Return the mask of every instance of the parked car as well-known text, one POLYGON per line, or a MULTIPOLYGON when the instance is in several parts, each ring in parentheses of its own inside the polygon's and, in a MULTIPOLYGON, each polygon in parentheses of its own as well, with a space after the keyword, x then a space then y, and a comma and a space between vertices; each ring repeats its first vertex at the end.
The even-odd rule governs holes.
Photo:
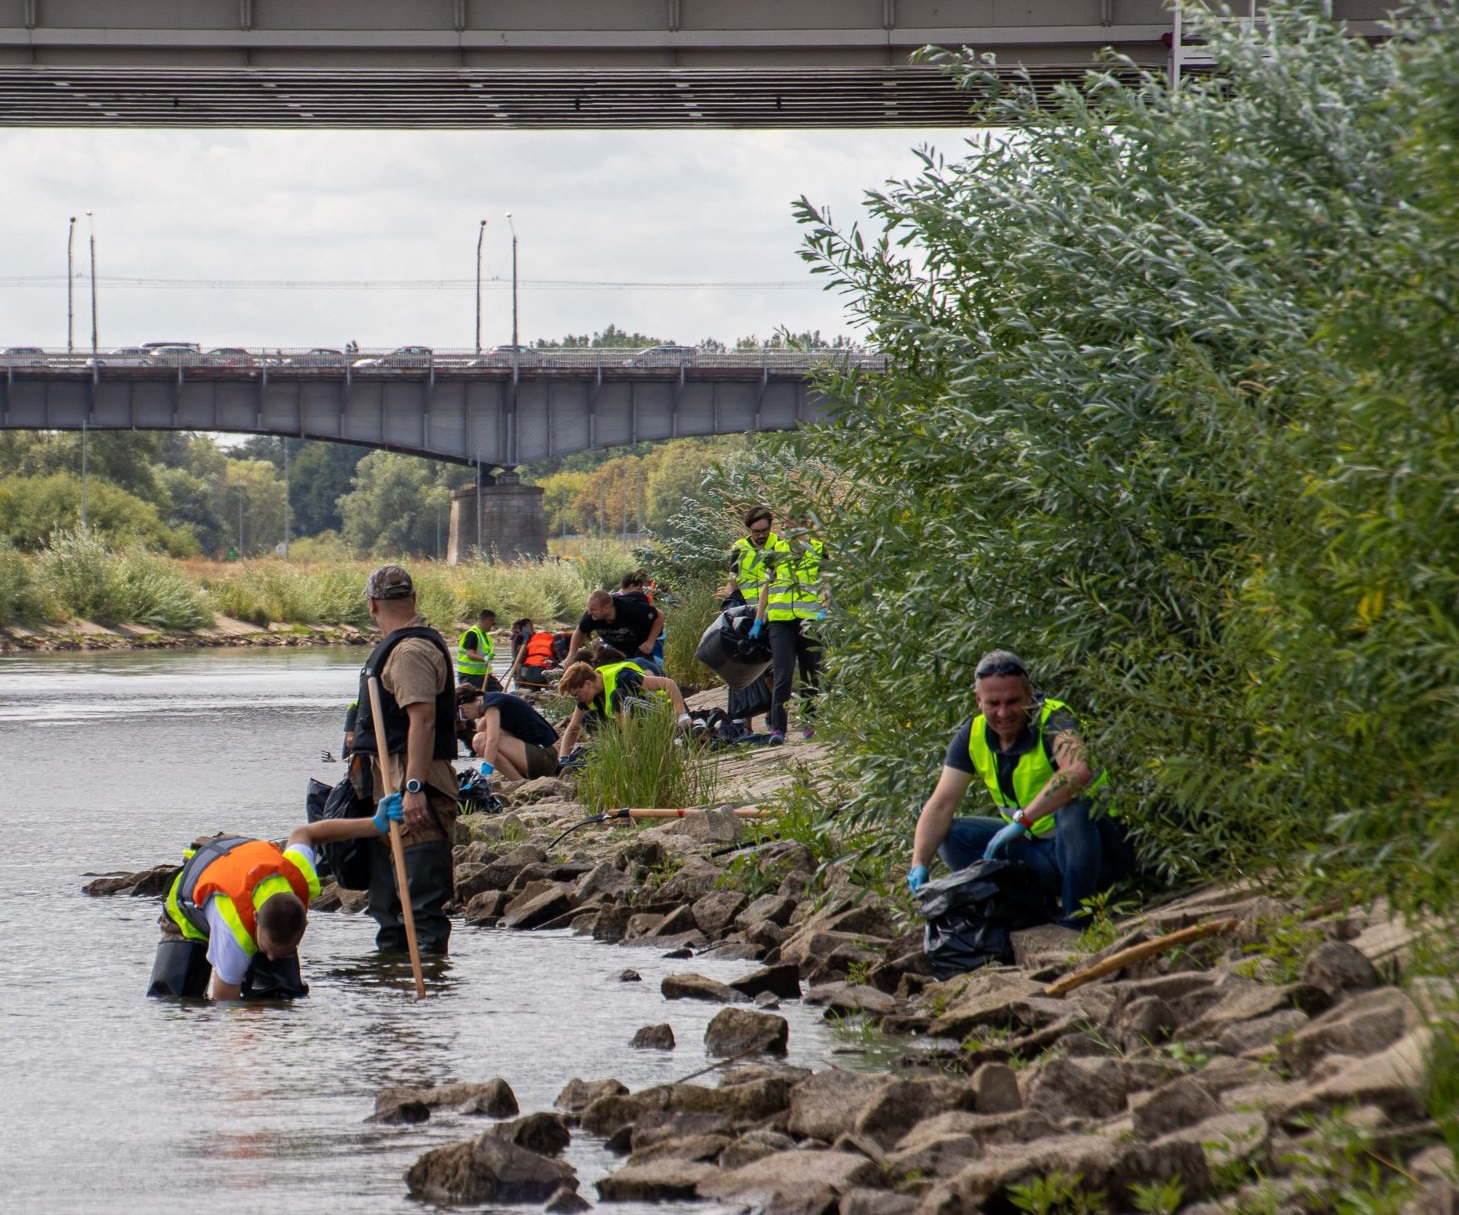
POLYGON ((209 350, 204 357, 209 364, 220 366, 231 366, 242 367, 249 366, 253 360, 249 352, 245 348, 227 347, 209 350))
POLYGON ((331 348, 313 348, 303 353, 286 356, 283 361, 284 365, 298 367, 344 367, 347 361, 347 356, 342 350, 331 348))
POLYGON ((697 351, 696 347, 679 345, 665 344, 644 349, 625 361, 626 366, 679 366, 693 361, 697 351))
POLYGON ((85 366, 130 365, 137 365, 147 362, 150 352, 140 347, 124 347, 102 352, 87 358, 85 366))
POLYGON ((192 363, 201 361, 202 357, 199 345, 195 343, 149 343, 144 345, 147 356, 155 361, 163 362, 175 365, 192 363))
POLYGON ((6 348, 0 352, 0 362, 8 366, 31 365, 42 365, 47 361, 43 348, 18 346, 6 348))
POLYGON ((143 343, 141 348, 149 353, 158 350, 183 350, 195 354, 201 354, 201 348, 199 344, 194 342, 172 341, 155 341, 143 343))
POLYGON ((429 367, 433 360, 433 352, 430 348, 422 346, 407 346, 395 349, 386 355, 359 359, 352 365, 358 368, 381 367, 429 367))

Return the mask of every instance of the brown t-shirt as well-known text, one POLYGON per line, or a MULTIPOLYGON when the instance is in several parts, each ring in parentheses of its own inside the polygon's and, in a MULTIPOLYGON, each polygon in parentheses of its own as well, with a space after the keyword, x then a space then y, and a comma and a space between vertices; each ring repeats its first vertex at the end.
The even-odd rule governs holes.
MULTIPOLYGON (((434 704, 436 696, 449 686, 450 674, 448 664, 439 648, 425 639, 412 637, 402 641, 391 650, 380 673, 381 686, 389 692, 403 710, 416 703, 434 704)), ((424 776, 429 804, 440 829, 403 830, 403 842, 406 846, 442 838, 454 843, 458 782, 450 760, 430 758, 424 776)), ((391 754, 389 761, 393 787, 399 791, 405 780, 405 754, 391 754)), ((426 626, 425 616, 417 615, 410 623, 410 627, 426 626)))

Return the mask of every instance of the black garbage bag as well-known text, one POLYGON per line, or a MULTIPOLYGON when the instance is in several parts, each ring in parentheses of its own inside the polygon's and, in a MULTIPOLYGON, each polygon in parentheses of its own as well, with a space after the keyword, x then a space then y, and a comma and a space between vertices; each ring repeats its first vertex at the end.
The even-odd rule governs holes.
POLYGON ((772 657, 768 639, 763 629, 760 637, 750 638, 749 631, 755 618, 755 608, 749 604, 727 608, 705 630, 696 649, 696 658, 718 674, 731 689, 743 689, 764 673, 771 665, 772 657))
MULTIPOLYGON (((326 843, 316 849, 320 876, 332 876, 338 885, 345 889, 364 890, 369 888, 369 848, 374 845, 369 839, 355 838, 326 843)), ((308 822, 345 817, 373 817, 375 810, 374 804, 359 797, 347 775, 332 788, 316 780, 310 780, 306 797, 306 817, 308 822)))
POLYGON ((940 880, 926 883, 916 894, 919 911, 928 920, 923 947, 936 979, 944 980, 991 963, 1013 963, 1010 933, 1050 921, 1054 911, 1034 869, 1021 863, 994 859, 979 861, 940 880))

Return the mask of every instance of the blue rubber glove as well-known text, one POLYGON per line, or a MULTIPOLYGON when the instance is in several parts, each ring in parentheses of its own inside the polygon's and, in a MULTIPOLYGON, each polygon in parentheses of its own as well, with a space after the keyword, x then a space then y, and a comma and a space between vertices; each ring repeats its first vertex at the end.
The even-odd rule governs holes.
POLYGON ((1008 845, 1022 838, 1028 833, 1021 824, 1010 822, 996 833, 987 846, 983 855, 983 859, 987 860, 996 858, 1008 845))
POLYGON ((758 638, 763 628, 764 622, 763 618, 757 617, 753 622, 749 630, 748 635, 750 639, 754 639, 758 638))
POLYGON ((376 814, 373 821, 378 832, 382 835, 388 835, 390 822, 403 822, 402 796, 397 792, 386 795, 378 804, 376 814))
POLYGON ((928 871, 926 866, 916 865, 909 870, 906 880, 911 893, 915 894, 928 880, 928 871))
POLYGON ((483 777, 490 777, 495 771, 494 766, 489 762, 483 760, 480 766, 480 772, 483 777))

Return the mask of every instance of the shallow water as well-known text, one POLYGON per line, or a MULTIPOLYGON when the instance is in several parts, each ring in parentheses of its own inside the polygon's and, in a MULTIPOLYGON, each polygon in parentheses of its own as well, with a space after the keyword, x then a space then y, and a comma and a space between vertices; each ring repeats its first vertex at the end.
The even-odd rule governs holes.
MULTIPOLYGON (((261 1210, 280 1199, 347 1200, 352 1213, 419 1210, 407 1197, 401 1174, 424 1150, 478 1133, 484 1121, 445 1113, 418 1127, 367 1126, 380 1086, 507 1079, 525 1112, 548 1108, 569 1079, 616 1077, 633 1088, 678 1079, 707 1065, 701 1038, 716 1006, 661 998, 658 981, 670 971, 692 969, 723 980, 748 972, 752 963, 667 961, 652 950, 610 947, 573 935, 455 928, 451 957, 428 974, 429 999, 416 1002, 408 964, 381 964, 373 954, 373 922, 344 914, 315 915, 301 953, 312 996, 292 1006, 184 1005, 144 998, 156 937, 157 900, 84 896, 84 873, 140 869, 175 858, 194 836, 220 830, 278 838, 303 819, 303 790, 311 774, 332 783, 343 769, 319 762, 322 748, 338 753, 341 720, 366 651, 310 649, 0 657, 0 819, 7 829, 0 867, 0 1017, 6 1060, 0 1094, 0 1204, 6 1212, 153 1212, 182 1197, 242 1201, 261 1210), (673 1052, 633 1051, 626 1044, 638 1025, 670 1022, 680 1046, 673 1052), (643 982, 617 980, 631 966, 643 982)), ((838 1043, 815 1011, 792 1002, 783 1010, 791 1022, 791 1062, 822 1067, 838 1043)), ((592 1183, 617 1163, 597 1142, 579 1133, 568 1153, 584 1196, 596 1201, 592 1183)), ((619 1204, 607 1208, 628 1215, 674 1207, 619 1204)))

